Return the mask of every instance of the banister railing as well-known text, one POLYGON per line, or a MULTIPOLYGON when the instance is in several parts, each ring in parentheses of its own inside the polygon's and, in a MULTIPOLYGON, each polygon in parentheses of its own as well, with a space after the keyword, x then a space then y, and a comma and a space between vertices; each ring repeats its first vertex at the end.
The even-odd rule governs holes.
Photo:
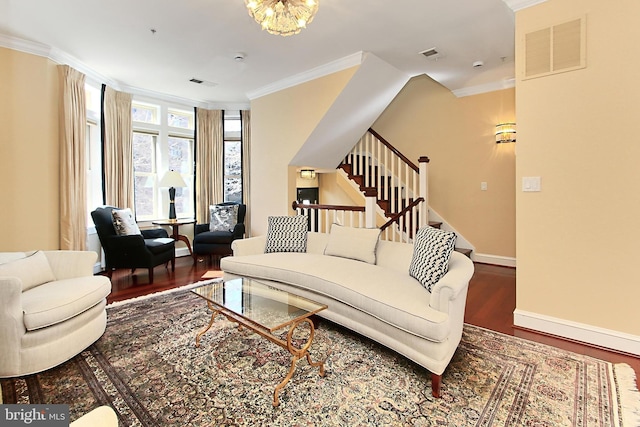
MULTIPOLYGON (((427 167, 429 160, 426 156, 421 157, 419 167, 415 164, 374 130, 370 128, 341 163, 346 167, 347 173, 362 187, 371 187, 376 189, 378 203, 385 212, 387 217, 402 210, 419 197, 423 197, 428 206, 427 189, 427 167)), ((428 214, 425 209, 424 215, 428 214)), ((427 220, 426 215, 423 222, 427 220)))
POLYGON ((412 242, 416 231, 421 226, 420 219, 419 209, 427 207, 421 206, 424 199, 420 197, 401 210, 401 211, 395 214, 384 224, 380 227, 382 234, 382 238, 385 240, 409 242, 412 242))
POLYGON ((415 171, 419 173, 419 167, 410 160, 405 156, 391 144, 387 141, 379 134, 373 129, 369 128, 368 131, 369 132, 388 148, 397 156, 400 158, 415 171))
POLYGON ((316 204, 305 204, 294 201, 291 206, 297 213, 308 217, 308 227, 309 231, 329 233, 331 224, 336 223, 346 226, 359 228, 363 228, 366 224, 365 207, 361 206, 326 205, 316 204))

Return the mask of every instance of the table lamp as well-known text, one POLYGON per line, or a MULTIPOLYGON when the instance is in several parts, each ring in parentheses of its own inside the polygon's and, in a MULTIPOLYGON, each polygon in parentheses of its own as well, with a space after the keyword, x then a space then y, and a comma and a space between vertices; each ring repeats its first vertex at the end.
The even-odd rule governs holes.
POLYGON ((176 221, 175 198, 175 187, 185 187, 187 186, 185 182, 180 173, 172 170, 170 170, 163 176, 159 184, 160 187, 169 187, 169 197, 170 201, 169 210, 169 221, 176 221))

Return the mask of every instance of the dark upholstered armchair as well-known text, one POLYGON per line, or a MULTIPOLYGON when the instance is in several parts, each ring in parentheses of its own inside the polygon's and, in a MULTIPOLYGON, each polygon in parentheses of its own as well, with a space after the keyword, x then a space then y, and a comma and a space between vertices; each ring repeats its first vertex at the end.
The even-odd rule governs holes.
POLYGON ((199 256, 206 255, 209 259, 214 258, 217 262, 223 255, 232 255, 231 244, 234 240, 243 238, 245 233, 245 227, 244 223, 246 212, 246 205, 233 202, 226 202, 214 206, 232 206, 237 205, 238 207, 236 222, 235 226, 230 230, 210 231, 210 224, 196 224, 194 229, 193 250, 194 262, 199 256))
POLYGON ((169 238, 167 231, 163 229, 140 230, 141 234, 123 235, 118 235, 114 226, 112 212, 118 208, 111 206, 103 206, 91 212, 91 216, 95 225, 105 256, 106 271, 110 278, 113 269, 122 268, 130 268, 133 272, 137 268, 148 268, 149 283, 153 283, 153 271, 155 266, 171 262, 172 271, 175 271, 175 241, 169 238))

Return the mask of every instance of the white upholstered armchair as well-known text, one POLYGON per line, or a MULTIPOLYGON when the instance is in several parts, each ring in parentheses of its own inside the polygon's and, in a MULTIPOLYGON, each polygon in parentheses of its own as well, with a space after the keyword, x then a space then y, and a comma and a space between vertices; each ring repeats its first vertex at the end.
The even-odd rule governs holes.
POLYGON ((14 377, 40 372, 60 364, 78 354, 94 342, 104 333, 106 326, 106 297, 111 291, 111 283, 108 277, 93 275, 93 266, 97 258, 97 253, 88 251, 38 251, 33 253, 11 252, 0 253, 0 377, 14 377))

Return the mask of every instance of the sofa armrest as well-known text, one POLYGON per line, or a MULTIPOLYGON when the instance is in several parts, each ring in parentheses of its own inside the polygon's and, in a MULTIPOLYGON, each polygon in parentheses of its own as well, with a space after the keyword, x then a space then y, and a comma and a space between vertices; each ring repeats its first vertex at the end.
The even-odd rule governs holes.
POLYGON ((266 236, 258 236, 249 238, 234 240, 232 243, 233 256, 241 256, 261 254, 264 253, 265 246, 266 242, 266 236))
MULTIPOLYGON (((430 301, 430 306, 434 309, 446 313, 450 313, 450 304, 460 296, 466 298, 466 292, 470 280, 474 272, 474 266, 472 261, 464 255, 454 251, 451 255, 448 272, 440 279, 432 289, 430 301)), ((461 304, 466 304, 465 300, 461 304)))
POLYGON ((97 260, 97 253, 92 251, 68 251, 61 250, 57 251, 44 251, 54 276, 59 280, 89 276, 93 276, 93 269, 94 265, 97 260))
POLYGON ((195 224, 194 229, 194 236, 201 233, 206 232, 208 232, 210 229, 210 224, 208 223, 204 224, 195 224))
POLYGON ((161 228, 153 228, 155 229, 151 229, 141 230, 141 233, 144 238, 145 239, 166 238, 170 237, 168 233, 165 229, 161 228))
POLYGON ((24 325, 21 299, 22 293, 22 281, 16 277, 2 276, 0 282, 0 377, 10 376, 19 370, 20 362, 20 352, 22 336, 26 333, 26 329, 24 325))
POLYGON ((241 239, 244 237, 245 231, 245 227, 244 223, 237 223, 234 227, 232 233, 234 240, 237 239, 241 239))

